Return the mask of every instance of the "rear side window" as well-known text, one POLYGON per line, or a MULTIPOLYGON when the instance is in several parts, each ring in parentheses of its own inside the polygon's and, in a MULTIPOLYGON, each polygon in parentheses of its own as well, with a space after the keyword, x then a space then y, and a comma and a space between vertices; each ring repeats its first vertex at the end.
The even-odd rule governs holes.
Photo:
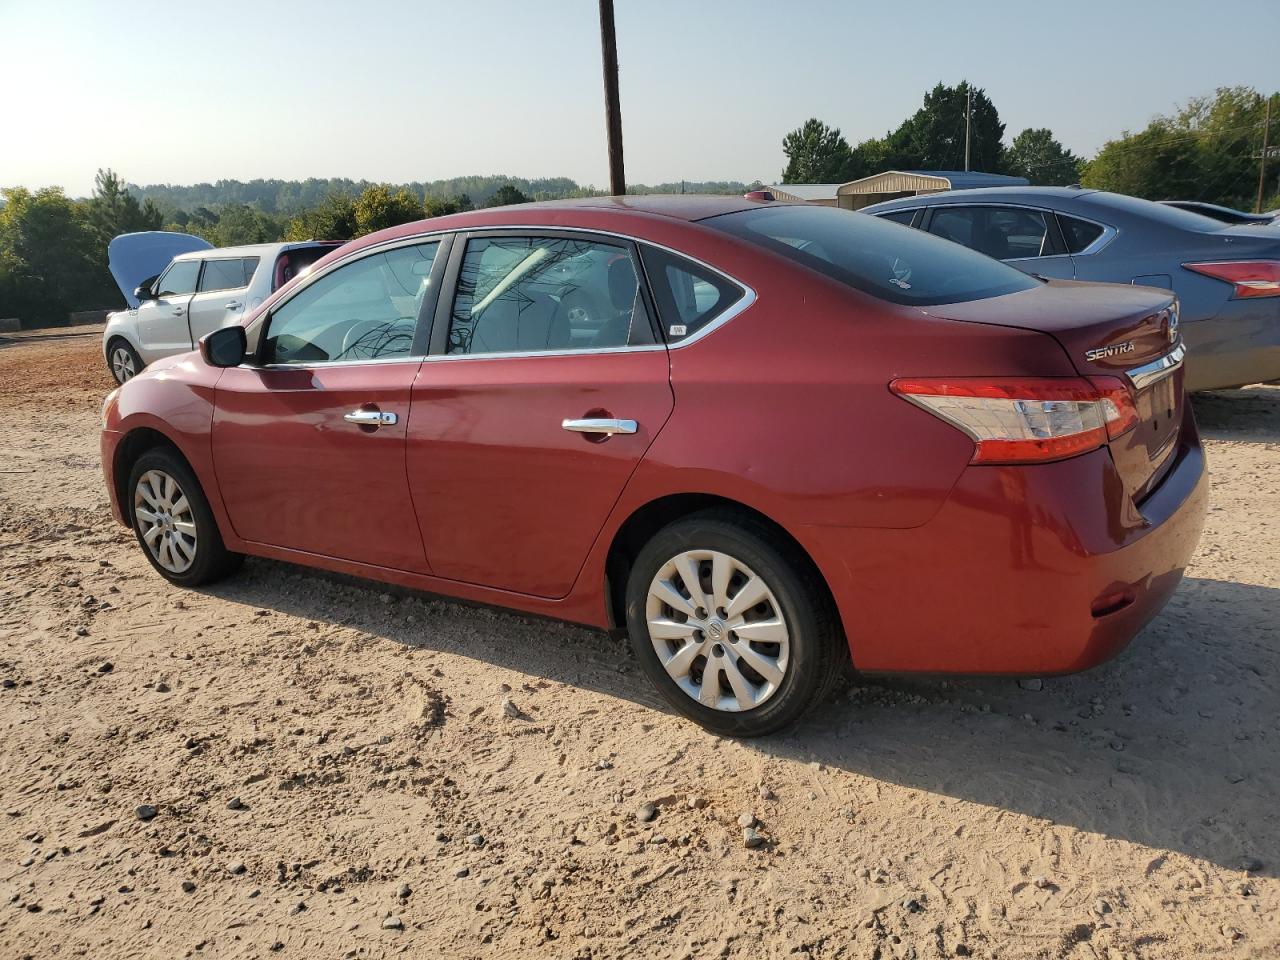
POLYGON ((200 292, 240 289, 248 286, 259 261, 257 257, 214 260, 206 260, 199 286, 200 292))
POLYGON ((972 301, 1037 288, 1039 282, 1019 271, 957 244, 917 231, 902 230, 873 216, 833 208, 787 204, 753 209, 706 219, 702 223, 753 243, 862 292, 899 305, 928 305, 972 301))
POLYGON ((1101 236, 1104 228, 1097 224, 1060 214, 1058 218, 1068 253, 1076 254, 1080 253, 1101 236))
POLYGON ((910 226, 918 210, 914 209, 902 209, 876 215, 882 219, 910 226))
POLYGON ((193 259, 176 261, 168 268, 155 285, 154 290, 158 297, 164 297, 184 295, 193 293, 195 289, 200 267, 200 261, 193 259))
POLYGON ((743 289, 712 270, 660 249, 645 246, 642 252, 642 258, 651 283, 661 322, 667 341, 674 344, 686 340, 710 324, 744 296, 743 289))
POLYGON ((298 248, 286 251, 279 256, 276 262, 272 287, 273 292, 295 277, 302 274, 317 261, 337 248, 338 244, 332 245, 298 248))

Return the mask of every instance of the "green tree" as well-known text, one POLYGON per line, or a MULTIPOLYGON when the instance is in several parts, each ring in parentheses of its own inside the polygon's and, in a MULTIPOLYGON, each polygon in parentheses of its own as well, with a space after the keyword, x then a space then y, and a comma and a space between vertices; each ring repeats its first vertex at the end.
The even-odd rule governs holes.
MULTIPOLYGON (((1213 96, 1193 98, 1171 115, 1155 117, 1145 129, 1107 142, 1082 173, 1081 182, 1086 186, 1152 199, 1198 200, 1251 210, 1255 202, 1266 98, 1250 87, 1219 88, 1213 96)), ((1272 93, 1273 129, 1280 100, 1272 93)))
POLYGON ((857 178, 860 174, 856 167, 852 150, 839 129, 831 127, 812 117, 800 127, 784 136, 782 144, 788 162, 782 173, 782 183, 841 183, 857 178))
POLYGON ((358 235, 354 201, 349 195, 334 193, 325 198, 318 206, 299 214, 291 219, 286 230, 285 239, 291 241, 315 239, 320 240, 349 240, 358 235))
POLYGON ((424 202, 424 213, 427 218, 441 217, 461 212, 471 209, 470 199, 464 194, 460 196, 444 197, 427 196, 424 202))
POLYGON ((1003 167, 1004 154, 1003 137, 1005 128, 994 105, 983 90, 963 81, 953 88, 939 83, 925 94, 922 107, 887 138, 885 158, 896 169, 963 170, 965 151, 965 119, 967 95, 972 91, 970 146, 970 168, 975 171, 1000 172, 1003 167))
POLYGON ((100 247, 85 205, 70 201, 58 187, 32 192, 21 187, 3 190, 4 204, 0 209, 0 317, 17 316, 25 326, 64 322, 69 311, 99 307, 119 300, 105 268, 105 247, 100 247))
POLYGON ((208 231, 201 234, 218 248, 246 244, 276 242, 282 239, 286 225, 279 219, 244 204, 225 205, 218 213, 216 223, 208 231))
POLYGON ((108 168, 98 170, 95 179, 95 187, 92 197, 87 203, 88 220, 103 251, 104 264, 106 245, 116 236, 126 233, 161 229, 163 219, 161 212, 151 198, 140 204, 137 198, 128 191, 123 180, 108 168))
POLYGON ((1033 185, 1068 185, 1079 182, 1080 169, 1084 160, 1074 154, 1053 137, 1049 128, 1027 128, 1017 135, 1005 155, 1005 168, 1007 173, 1027 178, 1033 185))
POLYGON ((355 201, 354 208, 357 236, 374 232, 394 226, 422 219, 424 214, 423 206, 415 196, 405 189, 393 193, 388 185, 379 184, 367 187, 355 201))
POLYGON ((491 207, 521 204, 530 202, 531 198, 525 194, 512 183, 506 183, 499 187, 484 206, 491 207))

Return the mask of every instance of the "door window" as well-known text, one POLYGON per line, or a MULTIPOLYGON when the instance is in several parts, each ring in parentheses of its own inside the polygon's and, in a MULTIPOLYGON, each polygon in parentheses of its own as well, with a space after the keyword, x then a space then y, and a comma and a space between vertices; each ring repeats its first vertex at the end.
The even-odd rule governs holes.
POLYGON ((158 280, 155 286, 156 297, 167 297, 185 295, 193 293, 195 289, 200 267, 200 260, 180 260, 173 263, 158 280))
POLYGON ((304 288, 270 315, 262 352, 262 362, 278 364, 305 364, 393 358, 411 355, 419 312, 428 290, 439 243, 433 242, 397 248, 369 256, 335 269, 304 288))
POLYGON ((524 237, 496 237, 469 239, 460 270, 448 336, 447 353, 468 355, 613 349, 654 343, 654 337, 640 288, 639 273, 628 247, 582 239, 524 237))
POLYGON ((247 287, 257 267, 258 257, 206 260, 198 287, 201 292, 231 290, 247 287))
POLYGON ((936 208, 928 229, 933 234, 962 244, 993 258, 1002 260, 1032 258, 1054 254, 1050 237, 1048 218, 1042 211, 1014 207, 969 206, 936 208))
POLYGON ((744 295, 742 288, 709 269, 678 256, 656 248, 646 247, 643 255, 654 285, 654 294, 668 342, 675 343, 688 339, 723 313, 744 295))

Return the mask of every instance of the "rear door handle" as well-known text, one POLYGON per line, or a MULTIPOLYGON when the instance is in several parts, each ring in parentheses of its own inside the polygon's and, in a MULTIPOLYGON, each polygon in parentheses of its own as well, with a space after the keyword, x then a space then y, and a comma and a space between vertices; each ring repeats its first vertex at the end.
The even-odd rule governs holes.
POLYGON ((228 302, 224 305, 226 309, 236 310, 240 309, 244 306, 243 303, 235 300, 228 302))
POLYGON ((184 312, 184 308, 180 306, 175 306, 172 311, 175 316, 181 316, 184 312))
POLYGON ((375 410, 359 409, 344 415, 344 421, 364 426, 372 426, 395 425, 399 419, 394 412, 387 412, 375 410))
POLYGON ((637 421, 628 419, 617 419, 590 418, 586 419, 563 419, 562 428, 566 431, 589 434, 601 434, 610 436, 616 434, 635 434, 638 428, 637 421))

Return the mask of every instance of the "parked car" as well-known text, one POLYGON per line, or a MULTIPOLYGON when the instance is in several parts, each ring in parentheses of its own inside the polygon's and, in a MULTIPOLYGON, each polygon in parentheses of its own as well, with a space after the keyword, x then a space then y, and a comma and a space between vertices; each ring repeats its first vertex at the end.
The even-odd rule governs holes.
POLYGON ((1008 266, 922 232, 840 210, 721 197, 595 198, 479 211, 398 227, 345 245, 237 324, 206 334, 198 351, 158 362, 106 398, 100 448, 112 506, 161 577, 191 587, 228 575, 249 553, 627 633, 643 670, 674 709, 714 731, 763 735, 794 722, 850 664, 860 671, 1047 675, 1084 669, 1114 655, 1167 602, 1196 546, 1206 507, 1205 463, 1184 385, 1174 297, 1157 289, 1038 281, 1008 266))
POLYGON ((1280 379, 1280 223, 1227 224, 1184 209, 1130 197, 1080 188, 1021 187, 965 190, 898 199, 864 208, 864 212, 907 224, 976 249, 1037 276, 1143 285, 1173 290, 1179 298, 1184 337, 1189 351, 1186 376, 1189 391, 1227 388, 1280 379))
POLYGON ((1215 204, 1197 201, 1164 200, 1160 203, 1203 215, 1227 224, 1270 223, 1276 218, 1275 212, 1261 213, 1253 213, 1239 210, 1215 204))
POLYGON ((203 334, 239 320, 290 279, 298 275, 341 243, 313 241, 267 244, 215 249, 200 238, 174 233, 150 232, 122 235, 109 244, 110 269, 131 308, 109 315, 103 338, 104 357, 117 383, 123 383, 159 358, 191 351, 203 334))

